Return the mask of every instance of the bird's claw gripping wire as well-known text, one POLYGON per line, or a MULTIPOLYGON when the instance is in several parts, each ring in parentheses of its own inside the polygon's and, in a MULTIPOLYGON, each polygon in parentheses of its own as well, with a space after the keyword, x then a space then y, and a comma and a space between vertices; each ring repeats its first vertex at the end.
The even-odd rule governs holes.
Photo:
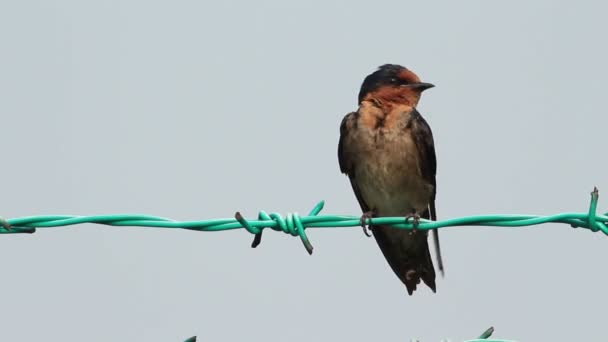
MULTIPOLYGON (((264 228, 270 228, 278 231, 282 231, 291 235, 300 237, 305 248, 310 255, 313 251, 313 247, 308 238, 305 232, 305 227, 298 213, 288 213, 284 219, 279 213, 274 213, 268 214, 264 211, 260 211, 257 222, 250 222, 243 217, 240 212, 236 212, 235 219, 249 232, 255 235, 254 239, 251 246, 255 249, 261 242, 262 232, 264 228), (261 226, 259 221, 273 221, 274 225, 261 226)), ((316 216, 323 209, 324 201, 321 201, 311 210, 308 216, 316 216)))
POLYGON ((363 230, 363 232, 367 237, 371 237, 371 236, 370 232, 369 234, 370 224, 368 224, 368 220, 372 219, 375 214, 376 213, 372 210, 363 213, 360 219, 360 224, 363 230))
POLYGON ((416 233, 418 226, 419 226, 421 217, 420 216, 417 212, 412 212, 414 213, 407 214, 405 217, 405 222, 409 224, 409 220, 412 219, 412 229, 411 234, 416 233))

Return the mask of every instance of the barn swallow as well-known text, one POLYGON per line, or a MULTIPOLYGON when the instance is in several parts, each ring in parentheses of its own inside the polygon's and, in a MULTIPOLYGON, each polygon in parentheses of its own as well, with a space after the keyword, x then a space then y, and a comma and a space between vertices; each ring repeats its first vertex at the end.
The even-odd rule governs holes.
MULTIPOLYGON (((414 219, 414 227, 420 218, 436 220, 435 200, 436 192, 436 158, 432 130, 416 108, 423 91, 435 86, 421 81, 416 74, 400 65, 385 64, 364 79, 358 97, 359 110, 346 115, 341 123, 338 156, 341 173, 347 174, 356 197, 363 212, 361 219, 365 231, 364 223, 368 218, 384 216, 401 216, 414 219)), ((427 231, 417 230, 407 230, 378 225, 369 227, 389 265, 411 295, 421 280, 435 292, 435 272, 428 245, 427 231)), ((443 268, 437 230, 432 230, 439 269, 443 275, 443 268)))

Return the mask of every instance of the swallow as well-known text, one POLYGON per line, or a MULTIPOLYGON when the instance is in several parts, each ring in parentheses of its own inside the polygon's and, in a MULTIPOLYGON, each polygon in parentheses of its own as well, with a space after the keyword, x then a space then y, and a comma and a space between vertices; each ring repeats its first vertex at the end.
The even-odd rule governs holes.
MULTIPOLYGON (((423 91, 432 88, 433 84, 422 82, 414 72, 400 65, 387 64, 381 66, 363 80, 358 97, 358 111, 347 114, 341 122, 338 155, 340 170, 349 177, 352 188, 363 212, 361 220, 365 232, 365 223, 368 218, 386 216, 404 216, 407 220, 413 218, 415 228, 420 218, 436 220, 435 198, 436 194, 436 156, 431 128, 416 108, 423 91)), ((413 294, 421 280, 436 293, 435 271, 429 249, 427 231, 417 230, 405 230, 387 226, 377 225, 369 227, 387 262, 397 276, 405 286, 409 295, 413 294)), ((433 230, 436 254, 439 271, 444 274, 437 230, 433 230)))

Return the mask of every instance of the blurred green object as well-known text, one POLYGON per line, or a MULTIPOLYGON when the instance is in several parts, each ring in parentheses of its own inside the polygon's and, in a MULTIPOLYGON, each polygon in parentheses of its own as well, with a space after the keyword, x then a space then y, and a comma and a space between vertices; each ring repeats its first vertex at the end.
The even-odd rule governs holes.
POLYGON ((480 335, 477 339, 464 341, 465 342, 517 342, 515 341, 510 340, 494 339, 489 339, 493 333, 495 328, 491 327, 490 327, 480 335))
POLYGON ((488 339, 492 335, 494 331, 494 327, 491 327, 485 330, 479 337, 479 339, 488 339))
POLYGON ((514 342, 516 341, 505 340, 489 339, 489 338, 493 333, 495 328, 491 327, 490 327, 480 335, 477 339, 464 341, 465 342, 514 342))

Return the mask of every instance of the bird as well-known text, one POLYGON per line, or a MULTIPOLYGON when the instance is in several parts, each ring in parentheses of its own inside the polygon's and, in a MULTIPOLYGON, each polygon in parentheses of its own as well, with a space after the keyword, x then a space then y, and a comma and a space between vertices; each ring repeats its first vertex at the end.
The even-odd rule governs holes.
MULTIPOLYGON (((338 146, 338 158, 340 171, 348 176, 351 186, 363 212, 360 222, 367 236, 366 222, 372 217, 393 216, 404 216, 406 220, 413 219, 414 230, 407 230, 381 225, 373 225, 369 227, 380 249, 392 270, 405 286, 409 296, 413 294, 421 280, 436 293, 435 271, 428 244, 428 231, 415 229, 421 218, 436 220, 436 173, 437 165, 433 135, 430 127, 417 109, 422 92, 435 86, 430 83, 422 82, 414 72, 398 64, 384 64, 364 79, 358 95, 358 110, 345 115, 340 125, 340 136, 338 146)), ((437 229, 433 233, 438 268, 443 276, 443 266, 437 229)))

